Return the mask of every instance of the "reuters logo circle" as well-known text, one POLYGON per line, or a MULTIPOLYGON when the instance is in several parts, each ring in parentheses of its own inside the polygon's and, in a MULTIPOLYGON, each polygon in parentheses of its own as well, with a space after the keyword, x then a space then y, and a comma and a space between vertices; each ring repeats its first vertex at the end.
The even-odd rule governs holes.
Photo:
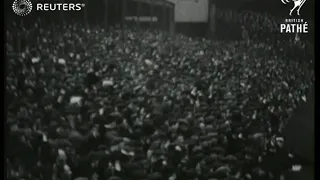
POLYGON ((13 3, 12 7, 15 14, 19 15, 20 16, 25 16, 31 13, 32 9, 32 3, 28 0, 15 0, 13 3))

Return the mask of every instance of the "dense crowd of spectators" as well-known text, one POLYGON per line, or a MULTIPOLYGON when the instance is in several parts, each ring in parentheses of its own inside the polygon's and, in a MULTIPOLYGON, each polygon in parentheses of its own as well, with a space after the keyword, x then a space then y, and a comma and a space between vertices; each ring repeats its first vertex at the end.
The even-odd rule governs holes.
POLYGON ((237 41, 229 42, 194 39, 180 35, 171 35, 154 30, 138 31, 131 29, 121 30, 114 28, 107 30, 98 27, 90 28, 81 24, 49 24, 39 21, 29 26, 13 23, 7 27, 6 36, 7 73, 6 80, 6 92, 8 133, 6 139, 6 157, 7 179, 12 180, 107 180, 146 179, 150 180, 225 179, 272 179, 280 177, 291 167, 281 150, 283 142, 281 131, 285 121, 299 104, 307 99, 305 95, 314 78, 311 58, 304 54, 299 54, 305 61, 292 61, 290 52, 265 43, 256 43, 249 41, 237 41))

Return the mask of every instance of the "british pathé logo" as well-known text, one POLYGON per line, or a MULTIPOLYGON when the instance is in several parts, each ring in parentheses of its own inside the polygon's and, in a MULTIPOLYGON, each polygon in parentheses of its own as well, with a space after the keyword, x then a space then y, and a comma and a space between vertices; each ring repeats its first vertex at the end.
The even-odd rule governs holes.
POLYGON ((285 22, 280 24, 280 32, 283 33, 308 33, 308 24, 304 19, 300 18, 300 11, 303 5, 305 4, 306 0, 281 0, 282 3, 286 5, 288 4, 292 4, 290 3, 293 2, 293 6, 290 10, 289 12, 289 16, 292 17, 295 15, 299 16, 298 17, 285 19, 285 22), (296 10, 296 14, 292 13, 296 10))
POLYGON ((292 16, 293 11, 296 10, 298 16, 299 14, 300 16, 300 10, 306 1, 307 0, 282 0, 280 1, 284 4, 287 4, 291 2, 295 3, 294 4, 294 5, 291 10, 290 9, 289 15, 292 16))

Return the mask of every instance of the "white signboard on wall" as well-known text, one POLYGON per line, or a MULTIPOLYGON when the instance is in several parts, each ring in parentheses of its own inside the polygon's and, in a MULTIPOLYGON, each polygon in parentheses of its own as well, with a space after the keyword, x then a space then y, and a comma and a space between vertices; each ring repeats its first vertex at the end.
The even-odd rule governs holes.
POLYGON ((175 5, 175 22, 180 22, 184 23, 191 22, 197 23, 195 22, 208 22, 209 16, 208 14, 209 10, 209 0, 169 0, 169 1, 174 3, 175 5))

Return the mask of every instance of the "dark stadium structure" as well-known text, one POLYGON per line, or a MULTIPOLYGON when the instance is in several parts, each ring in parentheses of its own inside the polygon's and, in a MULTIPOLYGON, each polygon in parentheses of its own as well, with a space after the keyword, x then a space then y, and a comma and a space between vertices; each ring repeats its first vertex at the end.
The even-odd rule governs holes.
POLYGON ((301 164, 305 166, 303 170, 300 174, 294 174, 296 173, 291 174, 288 178, 293 180, 298 179, 296 180, 310 179, 310 180, 314 179, 315 167, 315 90, 313 85, 308 94, 307 102, 302 104, 296 111, 288 121, 287 125, 286 125, 284 134, 285 138, 285 145, 288 151, 292 152, 298 155, 300 159, 301 164))
MULTIPOLYGON (((103 13, 108 17, 105 20, 107 24, 113 26, 120 23, 123 17, 125 25, 132 26, 136 26, 134 25, 140 26, 146 28, 156 28, 169 31, 169 30, 173 31, 173 22, 174 4, 166 1, 157 0, 153 1, 149 0, 130 0, 126 1, 112 0, 104 1, 106 6, 104 7, 108 9, 108 13, 103 13)), ((95 9, 92 9, 94 14, 95 9)), ((94 18, 94 16, 91 17, 94 18)))
MULTIPOLYGON (((55 23, 63 21, 75 20, 75 21, 93 26, 104 24, 106 28, 118 25, 121 26, 133 26, 137 27, 140 26, 146 28, 153 28, 174 32, 174 4, 165 0, 97 0, 93 1, 85 0, 59 0, 54 3, 66 3, 70 2, 75 3, 85 3, 85 8, 81 11, 72 12, 54 11, 40 11, 36 12, 34 11, 29 15, 23 18, 24 24, 29 20, 31 25, 35 19, 41 17, 46 18, 48 23, 55 23), (152 16, 155 20, 149 20, 152 16)), ((20 21, 21 17, 16 16, 12 11, 7 13, 8 17, 20 21)), ((32 3, 41 2, 44 2, 40 0, 33 0, 32 3)))

